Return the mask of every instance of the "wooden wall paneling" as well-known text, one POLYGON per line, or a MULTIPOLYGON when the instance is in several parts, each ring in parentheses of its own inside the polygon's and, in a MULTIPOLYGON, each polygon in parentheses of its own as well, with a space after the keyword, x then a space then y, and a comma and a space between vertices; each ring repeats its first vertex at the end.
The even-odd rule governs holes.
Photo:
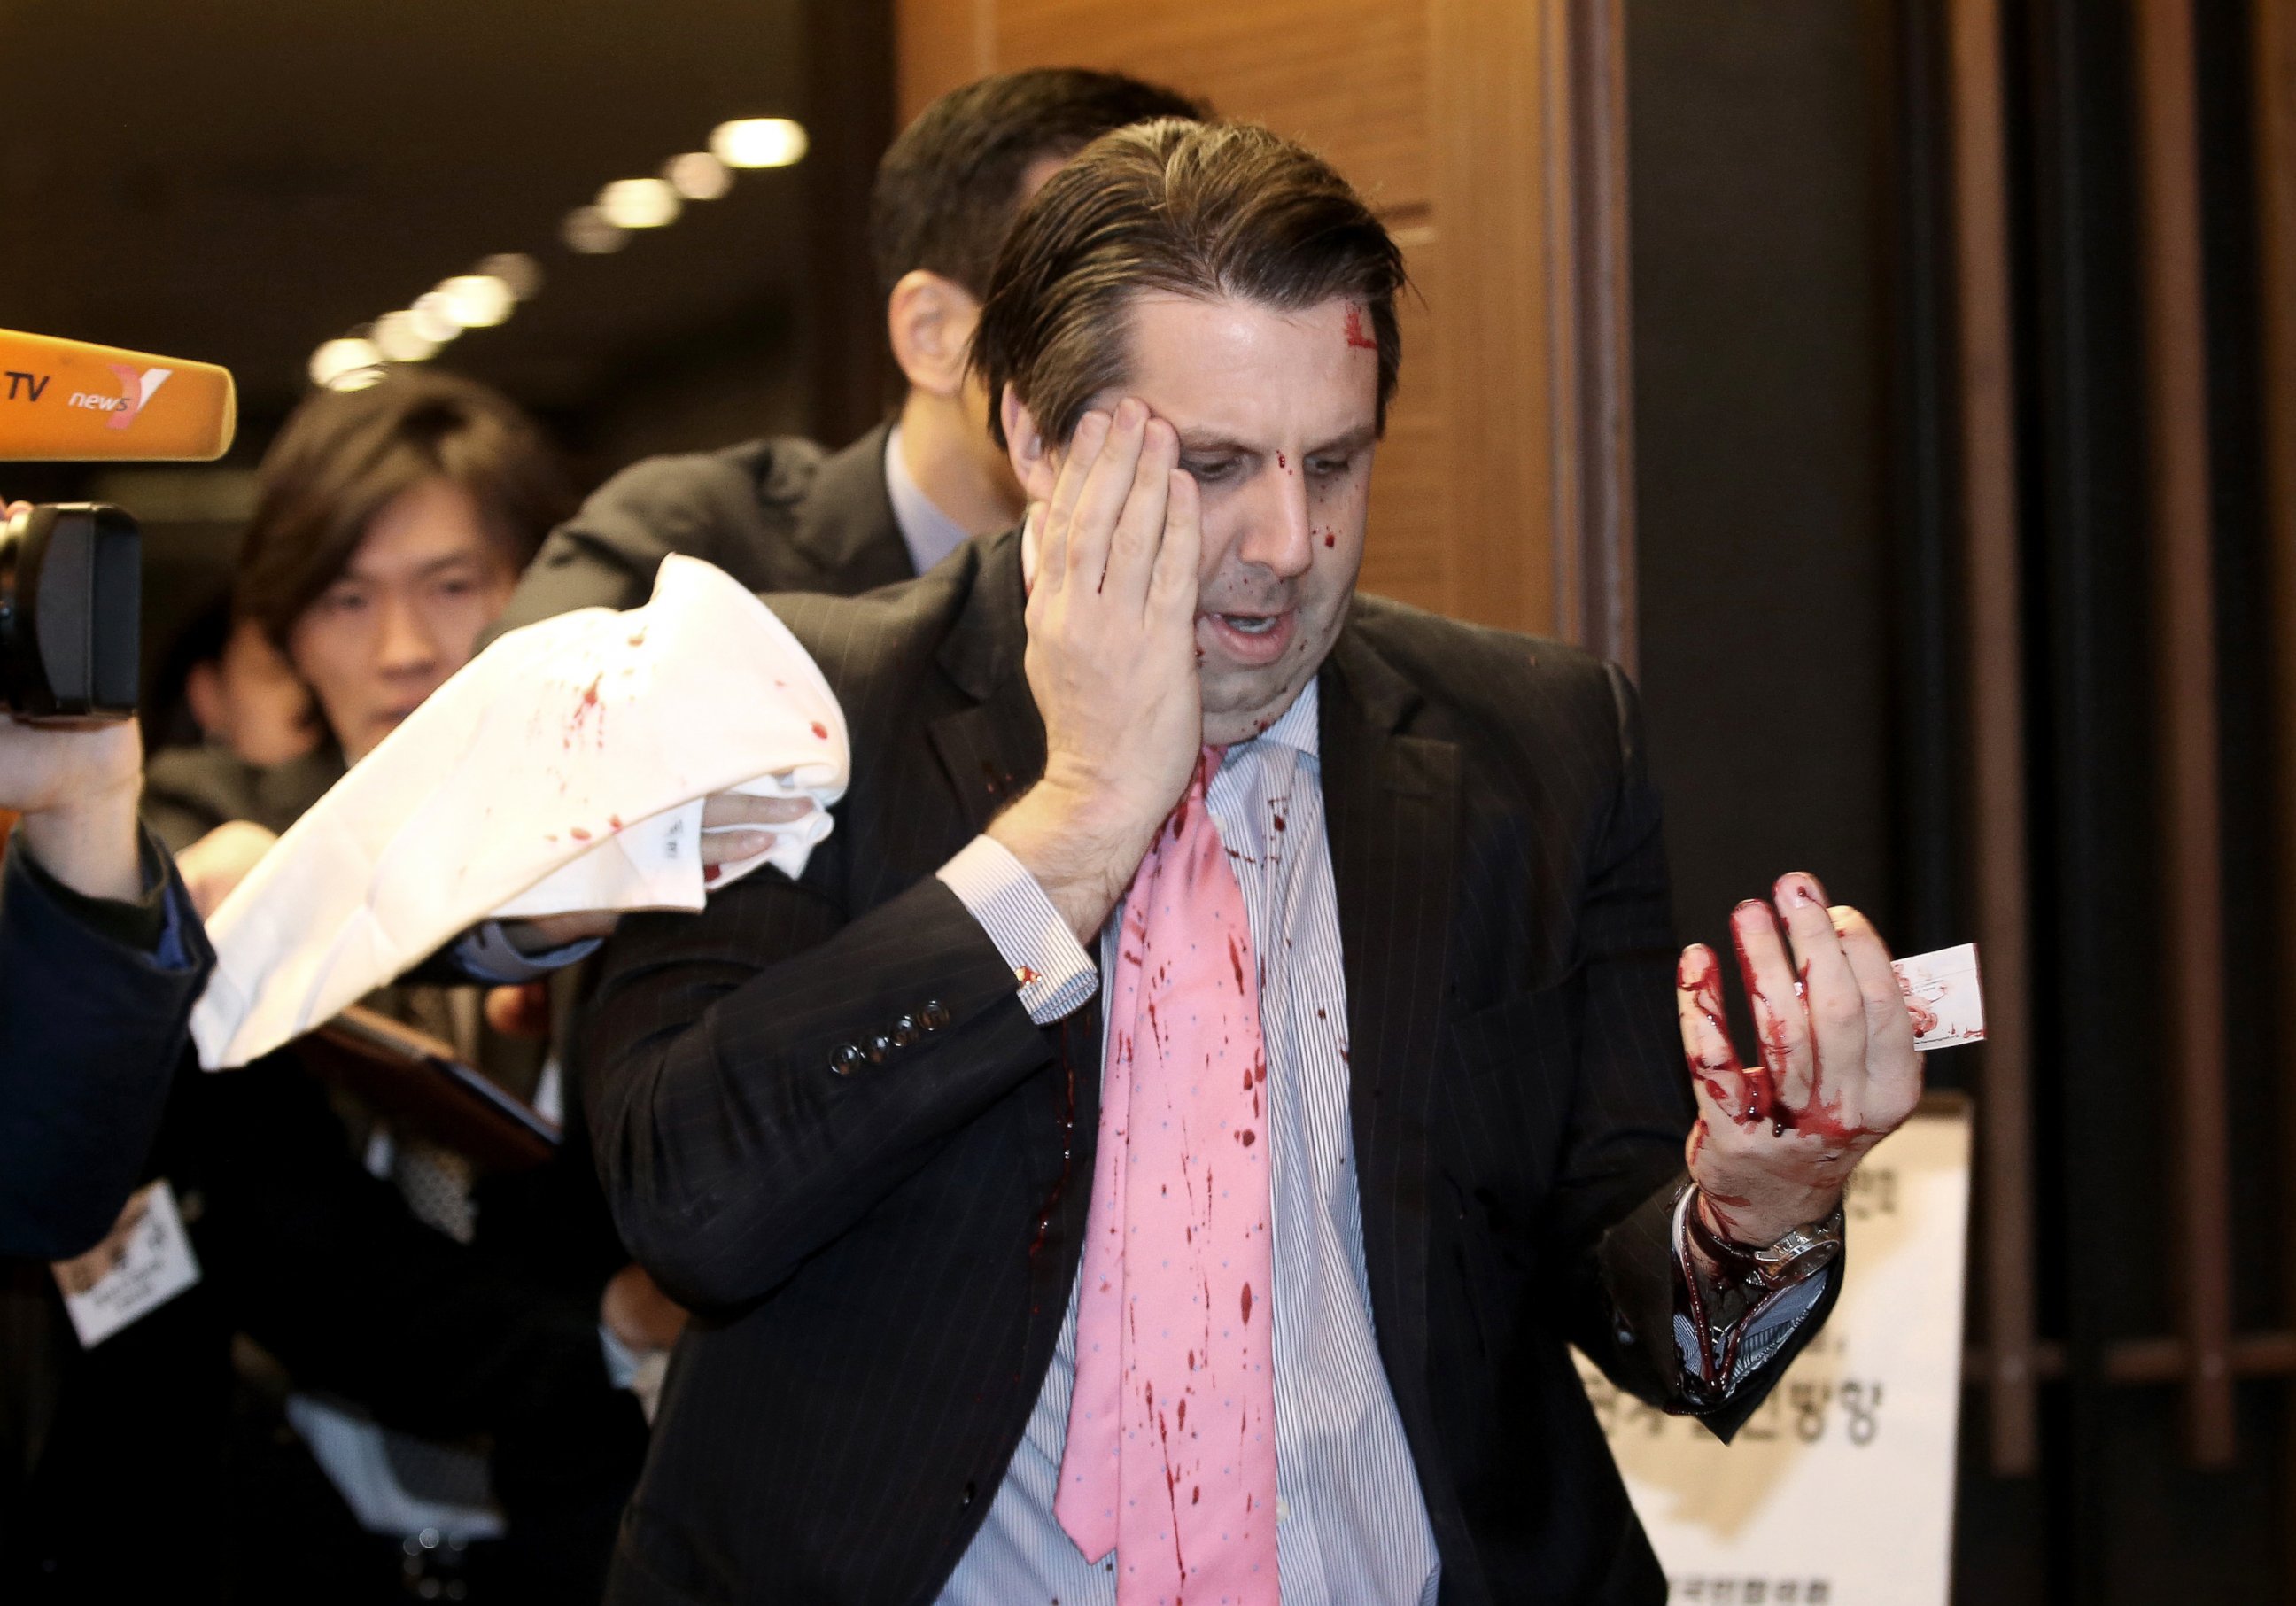
MULTIPOLYGON (((2296 805, 2296 0, 2254 0, 2252 55, 2259 299, 2267 561, 2272 629, 2271 652, 2276 798, 2284 820, 2296 805)), ((2282 975, 2296 974, 2296 833, 2284 832, 2278 844, 2276 936, 2280 948, 2282 975)), ((2283 1241, 2296 1242, 2296 1098, 2284 1097, 2282 1157, 2283 1241)), ((2284 1321, 2296 1323, 2296 1260, 2284 1273, 2284 1321)), ((2284 1089, 2296 1088, 2296 1045, 2284 1045, 2278 1081, 2284 1089)), ((2289 1544, 2296 1548, 2296 1521, 2288 1522, 2289 1544)))
POLYGON ((1382 213, 1425 204, 1428 195, 1430 120, 1426 12, 1421 4, 1388 0, 1222 0, 1221 4, 1148 6, 1095 0, 996 0, 996 70, 1037 65, 1078 65, 1122 70, 1208 98, 1220 115, 1265 123, 1325 155, 1382 213))
POLYGON ((898 123, 904 127, 937 96, 997 70, 995 50, 996 0, 895 0, 896 102, 898 123))
POLYGON ((2181 1274, 2180 1322, 2191 1360, 2185 1389, 2187 1451, 2197 1466, 2229 1466, 2236 1453, 2235 1406, 2228 1355, 2232 1325, 2231 1217, 2226 1094, 2221 818, 2205 325, 2201 256, 2200 175, 2193 20, 2189 0, 2132 0, 2150 529, 2154 619, 2168 1075, 2176 1122, 2174 1260, 2181 1274))
POLYGON ((1630 259, 1625 0, 1588 0, 1571 7, 1571 119, 1578 249, 1576 283, 1581 510, 1576 543, 1578 578, 1574 638, 1634 673, 1637 670, 1630 259))
POLYGON ((1405 358, 1397 393, 1375 459, 1365 559, 1358 583, 1364 590, 1440 612, 1452 612, 1459 578, 1455 571, 1451 488, 1445 475, 1442 437, 1449 403, 1444 368, 1438 359, 1438 328, 1432 309, 1444 301, 1446 254, 1431 224, 1393 225, 1413 283, 1398 307, 1405 358))
POLYGON ((2039 1457, 2030 1073, 2032 1011, 2018 493, 2001 28, 1997 0, 1953 0, 1948 17, 1961 502, 1967 588, 1974 903, 1987 979, 1988 1028, 1978 1074, 1981 1267, 1986 1318, 1990 1462, 1997 1474, 2035 1473, 2039 1457))
POLYGON ((1556 79, 1567 71, 1567 11, 1561 0, 1495 7, 1472 0, 1429 0, 1430 105, 1443 108, 1433 132, 1432 219, 1447 260, 1440 303, 1435 307, 1435 353, 1450 406, 1440 441, 1456 573, 1453 613, 1484 623, 1548 633, 1565 622, 1557 612, 1556 532, 1577 527, 1577 451, 1557 452, 1557 438, 1576 423, 1575 339, 1567 323, 1558 331, 1554 265, 1573 262, 1576 230, 1568 205, 1556 205, 1558 176, 1568 185, 1568 103, 1554 105, 1556 79))

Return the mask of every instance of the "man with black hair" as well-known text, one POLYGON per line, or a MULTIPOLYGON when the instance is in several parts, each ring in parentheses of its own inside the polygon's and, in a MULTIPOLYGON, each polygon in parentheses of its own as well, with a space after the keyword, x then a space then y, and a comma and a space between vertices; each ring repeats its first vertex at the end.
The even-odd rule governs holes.
POLYGON ((1007 527, 1021 510, 1021 490, 987 432, 988 397, 966 366, 971 340, 996 256, 1019 211, 1063 162, 1099 135, 1138 120, 1204 115, 1201 104, 1175 91, 1110 72, 1036 68, 981 79, 937 98, 895 141, 881 162, 870 205, 873 266, 887 300, 887 335, 906 384, 895 417, 836 454, 800 438, 762 438, 718 451, 648 459, 613 478, 546 541, 496 627, 504 630, 584 606, 634 607, 646 600, 660 560, 673 551, 710 561, 754 590, 856 594, 929 570, 969 537, 1007 527))

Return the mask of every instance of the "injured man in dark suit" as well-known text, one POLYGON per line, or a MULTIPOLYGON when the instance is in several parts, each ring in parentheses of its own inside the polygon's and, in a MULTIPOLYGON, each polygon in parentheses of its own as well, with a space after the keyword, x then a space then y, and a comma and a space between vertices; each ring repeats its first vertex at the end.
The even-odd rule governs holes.
POLYGON ((1365 204, 1321 160, 1258 127, 1166 120, 1104 135, 1054 176, 1023 214, 997 263, 972 353, 1030 513, 917 580, 856 599, 775 599, 840 696, 852 736, 852 787, 800 880, 766 870, 717 894, 702 914, 634 917, 612 944, 586 1028, 589 1111, 611 1208, 634 1253, 696 1317, 678 1348, 609 1590, 612 1602, 1215 1603, 1661 1602, 1667 1592, 1567 1353, 1576 1344, 1625 1389, 1729 1436, 1822 1323, 1840 1278, 1844 1181, 1920 1094, 1913 1028, 1880 938, 1800 873, 1732 916, 1761 1053, 1742 1065, 1724 1028, 1720 962, 1704 947, 1673 952, 1659 818, 1628 681, 1585 653, 1356 594, 1374 454, 1398 374, 1399 252, 1365 204))

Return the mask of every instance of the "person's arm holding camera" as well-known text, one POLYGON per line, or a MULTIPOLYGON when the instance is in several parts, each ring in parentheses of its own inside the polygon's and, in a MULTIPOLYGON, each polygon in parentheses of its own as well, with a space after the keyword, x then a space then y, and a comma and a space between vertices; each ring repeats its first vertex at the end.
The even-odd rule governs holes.
POLYGON ((107 1232, 137 1179, 184 1046, 189 1013, 212 967, 212 955, 191 903, 166 856, 144 832, 135 815, 143 768, 139 733, 132 720, 76 728, 25 725, 0 715, 0 807, 21 815, 0 868, 0 1255, 60 1258, 83 1251, 107 1232))

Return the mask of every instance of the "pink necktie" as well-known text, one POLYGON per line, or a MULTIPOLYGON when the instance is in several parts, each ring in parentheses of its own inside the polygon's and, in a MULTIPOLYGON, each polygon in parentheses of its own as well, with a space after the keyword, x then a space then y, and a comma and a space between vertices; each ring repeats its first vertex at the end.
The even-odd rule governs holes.
POLYGON ((1118 1552, 1118 1606, 1275 1606, 1279 1600, 1274 1396, 1270 1337, 1271 1242, 1264 1058, 1254 955, 1240 888, 1205 799, 1222 750, 1207 747, 1185 795, 1141 864, 1126 900, 1108 1008, 1107 1061, 1079 1299, 1075 1386, 1054 1512, 1087 1559, 1118 1552))

